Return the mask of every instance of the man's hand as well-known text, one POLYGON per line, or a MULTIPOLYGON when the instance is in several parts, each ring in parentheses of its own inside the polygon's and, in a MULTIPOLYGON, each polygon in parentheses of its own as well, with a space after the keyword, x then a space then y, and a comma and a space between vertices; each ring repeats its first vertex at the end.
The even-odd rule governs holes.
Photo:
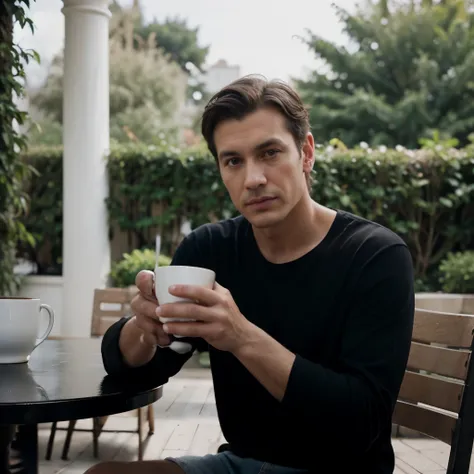
POLYGON ((296 356, 262 330, 246 319, 239 310, 229 291, 216 283, 213 290, 197 286, 177 285, 168 289, 171 294, 189 299, 195 303, 171 303, 162 305, 155 311, 160 318, 174 318, 196 320, 188 322, 167 322, 163 327, 166 333, 192 337, 199 337, 204 339, 211 345, 220 350, 231 352, 273 396, 279 400, 283 398, 294 361, 296 356))
POLYGON ((188 322, 168 322, 162 327, 167 334, 176 334, 182 336, 202 338, 214 347, 220 350, 234 352, 238 350, 250 340, 253 329, 253 325, 241 314, 230 292, 216 282, 213 289, 189 285, 177 285, 170 287, 168 291, 175 296, 190 299, 196 303, 176 303, 164 304, 156 308, 156 315, 160 318, 174 318, 196 320, 188 322))
POLYGON ((137 274, 136 281, 136 285, 139 291, 133 299, 131 303, 131 307, 134 317, 131 321, 142 331, 141 342, 154 346, 167 346, 171 342, 169 336, 164 332, 162 323, 157 319, 156 312, 158 305, 154 290, 154 274, 150 271, 142 271, 137 274))

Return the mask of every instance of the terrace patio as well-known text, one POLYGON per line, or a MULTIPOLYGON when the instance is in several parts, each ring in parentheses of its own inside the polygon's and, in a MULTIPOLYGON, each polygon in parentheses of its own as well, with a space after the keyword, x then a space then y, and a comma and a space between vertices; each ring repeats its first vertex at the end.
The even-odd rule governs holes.
MULTIPOLYGON (((169 455, 196 454, 201 455, 216 451, 219 445, 225 441, 220 430, 217 417, 210 370, 199 367, 194 357, 166 386, 162 398, 155 405, 156 432, 145 444, 144 456, 146 460, 163 458, 169 455)), ((426 438, 400 438, 392 440, 396 456, 396 474, 440 474, 446 472, 449 452, 449 446, 439 441, 426 438)), ((97 463, 92 454, 92 434, 87 432, 75 432, 70 448, 68 461, 61 461, 60 457, 66 431, 57 431, 52 460, 45 461, 44 456, 49 435, 49 425, 45 424, 39 427, 40 474, 81 474, 91 466, 97 463)), ((137 459, 137 434, 104 432, 100 436, 100 460, 132 461, 137 459)), ((136 417, 131 413, 111 416, 106 425, 106 429, 132 429, 136 424, 136 417)), ((76 427, 91 427, 91 420, 82 420, 76 427)), ((470 472, 474 472, 474 467, 471 463, 470 472)))
MULTIPOLYGON (((108 147, 108 72, 107 49, 108 25, 108 0, 63 0, 66 26, 65 51, 65 135, 64 139, 65 187, 64 201, 65 215, 76 216, 65 220, 64 235, 64 252, 66 264, 64 270, 63 300, 68 302, 68 310, 61 322, 60 336, 89 336, 90 315, 94 288, 104 288, 110 264, 104 198, 107 194, 107 183, 103 155, 108 147)), ((160 459, 169 455, 194 454, 200 455, 216 451, 219 445, 225 442, 218 423, 210 371, 199 367, 192 362, 166 385, 161 399, 155 403, 156 426, 154 435, 148 439, 145 445, 144 459, 160 459)), ((41 424, 39 431, 40 474, 81 474, 97 461, 92 454, 92 433, 78 431, 74 433, 67 462, 60 459, 66 431, 57 431, 52 460, 43 460, 50 431, 48 424, 41 424)), ((423 473, 439 474, 446 472, 450 446, 439 441, 426 438, 399 438, 393 440, 396 457, 396 473, 414 474, 423 473)), ((100 436, 100 460, 130 461, 137 458, 137 434, 104 432, 100 436)), ((133 428, 136 424, 136 416, 132 413, 111 416, 106 425, 107 430, 133 428)), ((91 427, 92 420, 82 420, 76 427, 91 427)), ((469 471, 474 473, 474 465, 469 471)), ((65 428, 66 422, 59 425, 65 428)))

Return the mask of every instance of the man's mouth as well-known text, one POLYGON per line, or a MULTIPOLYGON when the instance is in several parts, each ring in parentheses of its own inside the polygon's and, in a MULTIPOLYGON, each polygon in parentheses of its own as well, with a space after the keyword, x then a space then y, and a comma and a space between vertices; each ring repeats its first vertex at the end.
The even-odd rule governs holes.
POLYGON ((262 204, 267 202, 272 201, 276 199, 275 197, 265 196, 264 197, 256 198, 250 200, 246 202, 247 207, 248 206, 262 204))

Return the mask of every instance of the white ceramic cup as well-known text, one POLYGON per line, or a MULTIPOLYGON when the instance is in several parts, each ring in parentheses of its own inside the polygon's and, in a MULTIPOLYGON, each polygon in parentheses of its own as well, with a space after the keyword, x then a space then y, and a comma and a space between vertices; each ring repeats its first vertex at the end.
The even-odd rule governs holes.
MULTIPOLYGON (((169 287, 175 284, 180 284, 201 286, 212 289, 214 286, 216 276, 214 271, 206 268, 187 266, 172 265, 163 267, 155 267, 154 278, 155 292, 159 305, 171 303, 176 303, 189 302, 190 300, 172 295, 168 291, 169 287)), ((191 349, 190 345, 184 342, 177 341, 173 341, 169 347, 177 352, 187 352, 191 349)), ((171 321, 194 321, 189 319, 169 318, 160 318, 161 323, 165 323, 171 321)), ((174 334, 178 338, 182 336, 174 334)))
POLYGON ((54 324, 54 311, 48 304, 41 304, 40 299, 34 298, 12 297, 0 297, 0 364, 4 364, 23 363, 28 362, 32 352, 49 336, 54 324), (38 338, 38 334, 40 329, 41 312, 44 308, 48 314, 49 318, 47 328, 43 335, 38 338))

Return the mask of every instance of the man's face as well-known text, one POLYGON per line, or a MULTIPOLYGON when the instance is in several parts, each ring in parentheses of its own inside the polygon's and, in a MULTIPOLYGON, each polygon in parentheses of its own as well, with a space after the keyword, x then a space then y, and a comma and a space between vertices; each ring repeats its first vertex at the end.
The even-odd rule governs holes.
POLYGON ((301 150, 298 150, 293 137, 286 127, 285 118, 276 108, 262 108, 240 120, 233 119, 224 121, 215 128, 214 137, 221 176, 235 207, 255 228, 268 228, 283 222, 303 196, 308 193, 305 174, 310 172, 313 166, 314 145, 313 136, 309 134, 301 150))

